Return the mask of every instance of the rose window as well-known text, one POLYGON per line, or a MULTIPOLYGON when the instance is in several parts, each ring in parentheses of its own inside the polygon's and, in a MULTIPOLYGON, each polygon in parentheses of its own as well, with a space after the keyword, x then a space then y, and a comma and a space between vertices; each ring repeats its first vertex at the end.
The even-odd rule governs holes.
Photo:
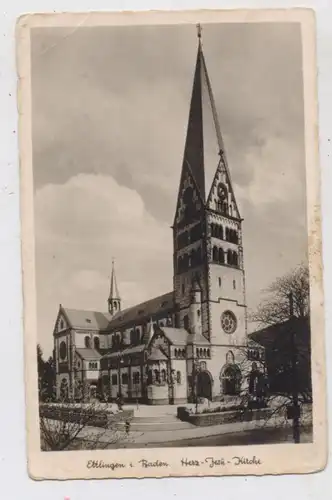
POLYGON ((230 311, 226 311, 222 314, 221 319, 221 324, 223 329, 225 333, 232 334, 236 330, 237 324, 236 318, 234 314, 230 311))

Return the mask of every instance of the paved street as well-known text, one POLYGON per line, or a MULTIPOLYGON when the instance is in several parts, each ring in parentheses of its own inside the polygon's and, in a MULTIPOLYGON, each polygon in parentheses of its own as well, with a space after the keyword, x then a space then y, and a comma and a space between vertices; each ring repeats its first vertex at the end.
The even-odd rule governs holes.
MULTIPOLYGON (((146 407, 142 405, 138 409, 134 408, 134 417, 131 421, 128 434, 126 433, 124 424, 119 423, 117 430, 86 427, 80 434, 79 439, 83 439, 89 450, 89 443, 100 443, 100 448, 150 448, 167 447, 220 446, 279 443, 292 442, 292 428, 291 421, 286 422, 283 417, 276 416, 266 421, 231 422, 205 427, 195 426, 186 422, 179 421, 176 417, 176 407, 168 405, 163 407, 146 407)), ((301 436, 301 442, 310 442, 312 438, 312 430, 311 419, 304 421, 301 436)))

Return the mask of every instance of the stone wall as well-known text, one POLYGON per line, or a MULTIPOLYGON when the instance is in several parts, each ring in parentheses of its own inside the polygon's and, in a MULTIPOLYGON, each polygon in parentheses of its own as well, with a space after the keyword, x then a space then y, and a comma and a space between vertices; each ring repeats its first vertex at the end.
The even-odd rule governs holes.
POLYGON ((211 413, 191 414, 185 407, 178 407, 177 416, 180 420, 185 421, 197 426, 210 426, 230 423, 250 421, 267 419, 271 415, 273 410, 269 409, 247 410, 244 411, 238 410, 211 413))
POLYGON ((124 410, 114 414, 109 412, 106 407, 93 408, 89 405, 75 405, 41 404, 39 407, 39 411, 40 417, 56 420, 60 420, 72 423, 76 423, 94 427, 110 428, 120 422, 124 422, 133 418, 134 414, 134 410, 124 410))

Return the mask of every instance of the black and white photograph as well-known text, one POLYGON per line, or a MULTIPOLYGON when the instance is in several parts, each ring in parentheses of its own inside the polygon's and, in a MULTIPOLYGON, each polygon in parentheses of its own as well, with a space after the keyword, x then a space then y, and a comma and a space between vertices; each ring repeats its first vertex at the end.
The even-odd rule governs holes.
POLYGON ((305 102, 303 32, 301 22, 215 22, 197 14, 194 22, 87 25, 38 25, 29 28, 31 117, 31 189, 32 193, 35 335, 24 339, 35 358, 28 385, 34 385, 38 422, 38 451, 41 462, 57 451, 75 461, 80 452, 104 452, 86 468, 112 468, 121 453, 160 450, 151 466, 163 465, 161 449, 182 449, 178 459, 191 468, 184 449, 196 453, 209 448, 202 461, 209 467, 233 447, 240 447, 227 464, 257 466, 262 462, 256 449, 295 450, 301 457, 302 447, 315 445, 313 417, 317 396, 313 386, 313 338, 324 337, 324 329, 313 330, 312 317, 323 313, 311 287, 321 259, 310 230, 312 214, 308 208, 309 193, 305 102), (314 252, 319 264, 310 266, 314 252))

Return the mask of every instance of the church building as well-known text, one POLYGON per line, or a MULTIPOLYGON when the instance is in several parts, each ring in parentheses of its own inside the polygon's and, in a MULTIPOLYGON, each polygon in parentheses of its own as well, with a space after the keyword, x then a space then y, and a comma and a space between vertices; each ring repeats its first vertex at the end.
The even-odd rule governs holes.
POLYGON ((140 401, 147 404, 182 404, 200 397, 215 400, 239 394, 245 377, 241 370, 244 349, 247 345, 247 325, 242 234, 242 222, 235 196, 210 81, 202 48, 201 31, 198 27, 198 46, 180 180, 173 224, 173 290, 133 307, 123 309, 113 261, 109 296, 107 301, 108 313, 69 309, 60 305, 53 333, 56 363, 57 397, 79 400, 93 398, 98 391, 108 400, 120 396, 126 401, 140 401))

